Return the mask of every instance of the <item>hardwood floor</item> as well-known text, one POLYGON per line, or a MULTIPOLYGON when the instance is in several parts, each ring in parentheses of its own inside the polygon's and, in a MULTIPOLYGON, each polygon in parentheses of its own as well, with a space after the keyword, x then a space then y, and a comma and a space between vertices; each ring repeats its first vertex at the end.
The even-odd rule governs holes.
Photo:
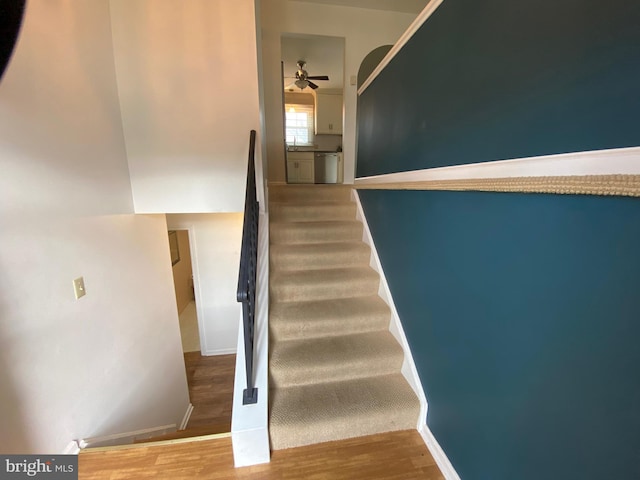
POLYGON ((190 401, 194 407, 186 429, 168 434, 134 441, 138 444, 222 433, 227 433, 231 431, 231 424, 235 362, 236 355, 203 356, 198 352, 186 352, 184 355, 190 401))
POLYGON ((85 480, 166 479, 196 479, 227 480, 234 479, 289 480, 309 478, 314 480, 403 479, 445 480, 416 430, 406 430, 319 444, 273 452, 270 464, 234 469, 231 441, 230 437, 167 445, 152 445, 108 451, 82 452, 79 457, 79 479, 85 480))
POLYGON ((188 352, 184 354, 190 398, 194 408, 186 429, 200 429, 210 427, 210 433, 231 432, 231 422, 233 395, 233 389, 236 355, 203 356, 198 352, 188 352))
POLYGON ((79 480, 169 479, 174 480, 188 479, 235 480, 251 479, 272 480, 293 480, 307 478, 317 480, 393 479, 398 480, 445 480, 417 431, 413 430, 386 433, 277 451, 272 452, 272 463, 235 469, 230 435, 214 438, 201 437, 194 439, 168 440, 182 437, 186 434, 201 435, 230 430, 235 355, 203 357, 197 351, 184 354, 191 400, 194 408, 187 430, 163 437, 167 442, 134 445, 82 451, 79 455, 79 480))

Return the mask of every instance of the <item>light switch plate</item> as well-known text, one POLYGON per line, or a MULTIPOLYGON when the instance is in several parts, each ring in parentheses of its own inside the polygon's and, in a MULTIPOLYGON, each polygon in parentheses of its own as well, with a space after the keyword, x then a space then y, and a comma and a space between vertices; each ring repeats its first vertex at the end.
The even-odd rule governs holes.
POLYGON ((86 292, 83 277, 80 277, 73 280, 74 291, 75 293, 75 298, 78 299, 86 295, 86 292))

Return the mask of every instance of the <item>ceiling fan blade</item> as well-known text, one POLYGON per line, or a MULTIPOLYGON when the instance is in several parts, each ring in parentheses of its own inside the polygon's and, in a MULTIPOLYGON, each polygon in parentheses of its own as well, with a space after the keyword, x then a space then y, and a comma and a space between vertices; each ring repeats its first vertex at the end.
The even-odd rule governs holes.
POLYGON ((317 87, 319 86, 314 83, 310 81, 308 81, 308 86, 315 90, 315 89, 319 88, 317 87))
POLYGON ((308 79, 315 80, 324 80, 328 81, 329 79, 330 78, 326 75, 321 75, 323 76, 309 76, 305 77, 308 79))

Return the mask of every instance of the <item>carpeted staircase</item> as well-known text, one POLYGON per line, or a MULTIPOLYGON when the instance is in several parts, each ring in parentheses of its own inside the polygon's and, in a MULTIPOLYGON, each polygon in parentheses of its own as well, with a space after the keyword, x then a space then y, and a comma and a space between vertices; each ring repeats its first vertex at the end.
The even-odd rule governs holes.
POLYGON ((356 206, 351 200, 351 187, 345 186, 303 185, 270 186, 270 438, 274 450, 389 431, 416 428, 419 412, 419 400, 400 372, 404 357, 403 350, 389 331, 390 309, 378 295, 379 275, 369 266, 370 249, 362 240, 362 224, 356 220, 356 206))

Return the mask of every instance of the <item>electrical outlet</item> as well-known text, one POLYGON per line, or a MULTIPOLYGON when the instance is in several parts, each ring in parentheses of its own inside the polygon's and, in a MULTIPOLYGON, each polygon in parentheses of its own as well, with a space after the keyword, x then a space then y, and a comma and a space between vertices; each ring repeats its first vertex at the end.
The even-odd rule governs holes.
POLYGON ((73 280, 74 291, 75 293, 75 298, 78 299, 86 295, 86 293, 83 276, 73 280))

